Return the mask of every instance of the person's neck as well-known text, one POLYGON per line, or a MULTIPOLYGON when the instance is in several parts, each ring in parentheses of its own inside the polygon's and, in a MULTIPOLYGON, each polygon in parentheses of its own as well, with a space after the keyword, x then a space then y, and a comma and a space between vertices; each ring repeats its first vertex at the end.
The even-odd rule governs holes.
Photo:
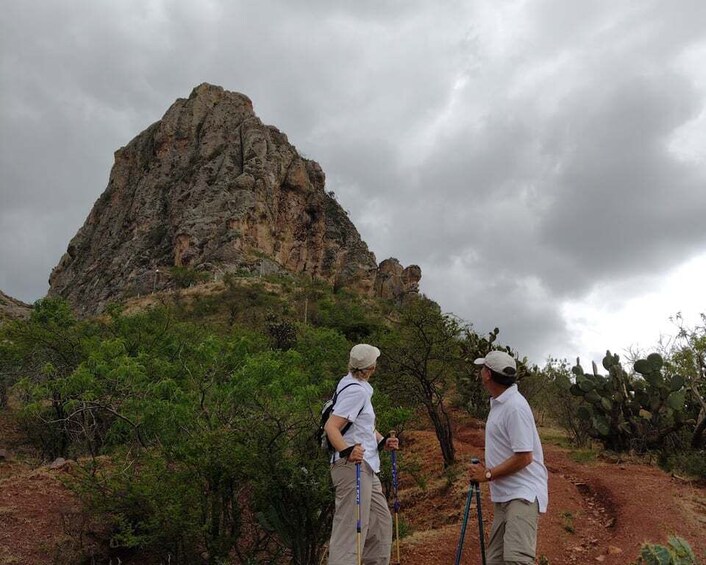
POLYGON ((501 385, 491 380, 487 387, 488 391, 493 399, 495 399, 502 395, 506 391, 511 387, 502 385, 501 385))

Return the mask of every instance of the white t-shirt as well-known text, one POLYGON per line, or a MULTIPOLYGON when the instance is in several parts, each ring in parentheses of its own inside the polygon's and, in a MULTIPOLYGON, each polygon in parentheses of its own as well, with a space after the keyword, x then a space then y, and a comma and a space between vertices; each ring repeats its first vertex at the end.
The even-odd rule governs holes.
MULTIPOLYGON (((336 389, 339 394, 331 414, 347 419, 352 424, 343 437, 347 445, 351 446, 360 443, 364 449, 364 459, 370 466, 374 473, 378 473, 380 469, 380 460, 377 448, 377 441, 375 433, 375 415, 371 401, 373 393, 373 387, 366 381, 354 377, 349 373, 340 380, 336 389)), ((333 457, 333 462, 339 459, 337 452, 333 457)))
POLYGON ((517 452, 532 452, 533 460, 528 466, 513 474, 490 480, 491 501, 496 502, 505 502, 520 498, 532 502, 537 498, 540 512, 545 513, 548 503, 548 473, 543 461, 543 451, 531 409, 525 398, 521 395, 516 385, 512 385, 498 397, 490 400, 491 407, 485 430, 485 458, 486 468, 494 468, 517 452))

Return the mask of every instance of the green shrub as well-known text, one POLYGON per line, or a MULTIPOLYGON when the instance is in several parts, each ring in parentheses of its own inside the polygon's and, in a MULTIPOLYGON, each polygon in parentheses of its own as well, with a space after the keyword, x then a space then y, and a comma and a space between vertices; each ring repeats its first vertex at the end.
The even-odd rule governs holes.
POLYGON ((171 464, 160 452, 143 452, 136 457, 127 453, 129 464, 94 468, 87 466, 84 474, 70 484, 91 511, 106 517, 111 556, 123 558, 145 550, 174 563, 200 563, 202 497, 200 483, 188 468, 171 464))
POLYGON ((365 342, 377 331, 382 327, 381 320, 362 303, 359 298, 354 298, 344 292, 336 295, 330 295, 313 304, 311 308, 310 319, 316 326, 323 326, 337 330, 353 343, 365 342))
POLYGON ((171 277, 178 288, 186 288, 205 281, 209 279, 209 274, 192 268, 180 266, 173 266, 170 271, 171 277))
POLYGON ((269 312, 265 318, 265 325, 266 331, 270 339, 271 346, 275 349, 284 351, 292 348, 296 344, 297 334, 295 324, 289 320, 277 315, 273 312, 269 312))
POLYGON ((672 471, 701 479, 706 479, 706 450, 691 449, 687 448, 683 452, 662 453, 658 461, 661 467, 667 471, 672 471))

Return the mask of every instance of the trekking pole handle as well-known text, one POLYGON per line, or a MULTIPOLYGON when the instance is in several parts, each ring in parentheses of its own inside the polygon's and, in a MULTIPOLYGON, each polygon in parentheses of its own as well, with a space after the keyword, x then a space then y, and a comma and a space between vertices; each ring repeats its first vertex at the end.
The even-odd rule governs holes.
MULTIPOLYGON (((471 460, 471 464, 475 465, 480 463, 480 460, 476 457, 472 457, 471 460)), ((471 481, 471 484, 477 485, 478 484, 477 481, 471 481)))
POLYGON ((395 439, 396 437, 396 433, 398 433, 394 430, 391 430, 388 434, 382 438, 378 444, 378 451, 381 451, 387 447, 387 441, 390 439, 395 439))
MULTIPOLYGON (((399 502, 397 498, 398 483, 397 470, 397 455, 396 450, 392 450, 391 453, 392 475, 392 485, 393 493, 395 498, 394 505, 395 512, 397 512, 399 508, 399 502)), ((393 429, 390 433, 390 438, 395 438, 396 433, 393 429)))

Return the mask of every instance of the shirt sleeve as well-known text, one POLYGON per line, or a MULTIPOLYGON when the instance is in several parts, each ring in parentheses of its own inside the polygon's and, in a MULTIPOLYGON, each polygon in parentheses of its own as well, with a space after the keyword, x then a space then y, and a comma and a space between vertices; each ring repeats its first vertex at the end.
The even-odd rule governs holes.
POLYGON ((533 451, 534 445, 534 417, 529 409, 516 408, 508 413, 507 427, 512 451, 516 453, 533 451))
POLYGON ((353 384, 341 392, 338 396, 332 412, 334 415, 345 418, 350 422, 354 422, 358 416, 365 404, 366 396, 362 386, 353 384))

